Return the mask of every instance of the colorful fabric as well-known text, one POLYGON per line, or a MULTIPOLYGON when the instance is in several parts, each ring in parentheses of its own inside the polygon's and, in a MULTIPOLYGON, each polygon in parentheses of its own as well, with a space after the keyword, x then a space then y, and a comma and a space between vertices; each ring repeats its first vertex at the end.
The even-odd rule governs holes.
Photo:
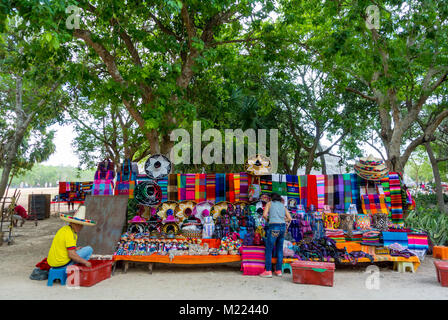
POLYGON ((334 186, 334 211, 338 213, 344 213, 345 211, 344 198, 344 184, 343 175, 341 174, 335 174, 334 176, 333 174, 334 186))
POLYGON ((98 170, 95 172, 94 179, 95 180, 107 180, 114 179, 115 175, 115 172, 112 170, 102 171, 98 170))
POLYGON ((326 175, 325 178, 326 179, 325 184, 325 205, 327 205, 331 208, 330 209, 334 211, 335 207, 334 206, 334 176, 332 175, 326 175))
POLYGON ((380 181, 380 182, 382 186, 385 197, 386 204, 390 210, 391 206, 391 200, 390 189, 389 176, 387 176, 380 181))
POLYGON ((286 175, 280 174, 273 174, 272 177, 272 192, 278 193, 279 195, 283 196, 287 196, 287 186, 286 175))
POLYGON ((166 178, 158 179, 157 178, 157 183, 160 187, 162 192, 162 202, 166 202, 168 199, 168 177, 164 177, 166 178))
POLYGON ((260 275, 265 269, 265 247, 261 246, 242 246, 241 249, 241 270, 243 273, 243 275, 260 275))
POLYGON ((388 214, 388 211, 387 206, 385 202, 385 195, 383 194, 365 194, 361 196, 362 204, 362 210, 364 214, 369 214, 371 215, 376 214, 388 214))
POLYGON ((235 202, 235 198, 234 179, 234 175, 233 173, 230 173, 226 174, 226 201, 233 202, 231 203, 235 202))
POLYGON ((168 184, 167 188, 168 198, 169 201, 177 201, 179 200, 178 195, 177 174, 169 174, 168 177, 168 184))
POLYGON ((206 174, 206 200, 213 202, 217 201, 216 200, 216 175, 214 174, 206 174))
POLYGON ((427 250, 429 246, 428 242, 428 238, 426 234, 414 233, 408 233, 408 249, 415 250, 427 250))
POLYGON ((288 200, 288 202, 290 198, 294 198, 299 205, 300 201, 300 194, 298 176, 296 175, 286 175, 287 190, 287 194, 288 200))
POLYGON ((239 200, 242 201, 248 201, 249 199, 249 178, 247 173, 245 172, 240 172, 240 189, 239 200))
POLYGON ((312 205, 317 209, 318 202, 317 191, 317 180, 315 175, 307 175, 307 201, 308 209, 312 205))
POLYGON ((390 192, 391 202, 391 221, 396 227, 400 227, 404 226, 403 213, 402 201, 401 194, 401 186, 399 174, 394 172, 390 172, 389 175, 390 192))
POLYGON ((177 190, 178 188, 178 201, 182 201, 186 200, 186 176, 183 174, 177 174, 177 179, 178 185, 177 190))
POLYGON ((344 192, 344 212, 347 212, 352 202, 352 197, 351 178, 351 174, 347 173, 348 174, 343 174, 344 192))
POLYGON ((264 176, 260 176, 260 183, 261 193, 272 193, 272 175, 262 175, 264 176))
POLYGON ((66 265, 71 260, 68 255, 68 250, 76 250, 77 240, 77 235, 69 225, 66 225, 59 229, 53 239, 48 255, 47 260, 48 264, 52 267, 58 267, 66 265))
POLYGON ((360 214, 356 215, 356 221, 355 219, 356 228, 359 230, 366 230, 370 229, 370 224, 371 220, 370 215, 364 214, 360 214))
POLYGON ((316 176, 317 190, 317 208, 319 209, 323 209, 325 204, 325 175, 318 175, 316 176))
POLYGON ((361 178, 356 174, 350 174, 351 186, 352 204, 356 204, 357 210, 360 212, 362 209, 362 205, 360 195, 360 188, 361 178))
POLYGON ((116 195, 128 195, 130 200, 134 198, 134 193, 136 181, 118 181, 115 188, 114 193, 116 195))
POLYGON ((324 213, 323 215, 324 227, 327 229, 339 229, 340 223, 340 219, 338 214, 334 213, 324 213))
POLYGON ((216 188, 215 190, 216 202, 226 201, 226 174, 221 173, 217 173, 215 177, 216 181, 216 188))
POLYGON ((238 173, 234 173, 233 175, 234 187, 235 197, 235 201, 240 201, 240 174, 238 173))
POLYGON ((307 208, 308 195, 307 194, 307 177, 306 175, 302 175, 300 176, 299 177, 299 181, 300 199, 300 204, 305 208, 307 208))
POLYGON ((196 180, 196 174, 185 174, 185 179, 186 183, 185 188, 185 200, 195 200, 195 196, 196 180))
POLYGON ((202 202, 206 200, 206 174, 196 174, 195 177, 195 196, 194 200, 198 203, 202 202))
POLYGON ((96 180, 94 181, 93 190, 93 195, 114 195, 114 184, 113 180, 96 180))

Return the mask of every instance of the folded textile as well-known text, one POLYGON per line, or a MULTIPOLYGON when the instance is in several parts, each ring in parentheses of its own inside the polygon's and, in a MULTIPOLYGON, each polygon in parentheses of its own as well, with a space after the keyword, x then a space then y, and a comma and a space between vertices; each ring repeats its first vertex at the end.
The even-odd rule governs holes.
POLYGON ((307 191, 307 176, 305 175, 300 175, 299 177, 299 181, 300 199, 300 204, 305 208, 307 208, 307 202, 308 198, 307 191))
POLYGON ((216 200, 216 175, 214 174, 206 174, 206 200, 213 202, 217 201, 216 200))
POLYGON ((428 238, 426 234, 412 233, 408 233, 408 248, 414 250, 425 250, 429 248, 428 238))
POLYGON ((206 174, 196 174, 195 177, 195 195, 194 200, 198 203, 202 202, 206 200, 206 174))
POLYGON ((319 209, 323 209, 325 204, 325 175, 316 175, 317 193, 317 208, 319 209))

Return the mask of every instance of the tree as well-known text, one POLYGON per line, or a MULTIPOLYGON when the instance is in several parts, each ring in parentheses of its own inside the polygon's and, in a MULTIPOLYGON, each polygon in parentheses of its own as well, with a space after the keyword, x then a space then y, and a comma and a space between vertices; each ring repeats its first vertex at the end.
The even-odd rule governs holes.
POLYGON ((279 23, 284 24, 289 32, 284 35, 318 57, 322 68, 340 80, 340 89, 350 92, 376 105, 380 128, 379 136, 385 148, 387 163, 391 171, 403 171, 404 166, 415 148, 428 142, 441 122, 448 116, 448 107, 440 106, 425 125, 425 130, 408 143, 404 138, 436 94, 445 87, 448 73, 448 45, 445 40, 448 34, 447 15, 447 1, 324 1, 282 1, 282 15, 279 23), (372 16, 368 9, 368 5, 374 5, 380 14, 379 26, 372 25, 372 16))
POLYGON ((58 73, 62 70, 57 66, 62 62, 61 57, 50 50, 42 50, 41 34, 30 34, 15 26, 12 20, 8 26, 8 31, 2 35, 4 42, 0 44, 0 103, 2 107, 0 113, 1 117, 0 124, 0 140, 2 146, 0 150, 0 165, 3 169, 0 181, 0 198, 4 195, 11 172, 16 175, 25 169, 29 170, 34 163, 46 160, 54 151, 55 147, 52 141, 54 133, 46 129, 57 120, 59 115, 59 105, 65 101, 61 89, 62 81, 58 73))

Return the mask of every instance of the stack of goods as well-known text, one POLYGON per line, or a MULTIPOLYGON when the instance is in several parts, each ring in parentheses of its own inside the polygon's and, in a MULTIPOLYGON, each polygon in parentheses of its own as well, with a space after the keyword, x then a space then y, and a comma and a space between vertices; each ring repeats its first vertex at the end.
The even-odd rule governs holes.
POLYGON ((366 232, 364 232, 362 236, 362 240, 361 244, 363 245, 376 246, 382 246, 382 244, 380 240, 381 232, 372 230, 366 232))
POLYGON ((351 234, 347 232, 346 234, 345 232, 345 238, 346 242, 352 242, 361 243, 363 238, 363 231, 357 230, 358 231, 353 231, 351 234))
POLYGON ((227 254, 231 255, 235 255, 239 254, 240 247, 242 246, 242 241, 241 239, 225 237, 221 240, 221 243, 219 249, 219 254, 223 255, 227 254))
POLYGON ((326 237, 331 239, 337 243, 344 243, 346 240, 344 235, 344 231, 340 229, 326 229, 325 232, 326 237))
POLYGON ((113 161, 106 159, 98 164, 98 167, 94 177, 93 188, 93 195, 114 195, 114 185, 115 169, 113 161))

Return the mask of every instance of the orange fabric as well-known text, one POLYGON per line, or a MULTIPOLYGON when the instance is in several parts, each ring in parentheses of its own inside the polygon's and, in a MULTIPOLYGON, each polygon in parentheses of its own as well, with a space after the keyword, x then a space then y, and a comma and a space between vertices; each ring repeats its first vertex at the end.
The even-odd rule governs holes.
POLYGON ((201 244, 208 243, 210 249, 211 248, 219 248, 220 244, 221 244, 221 240, 219 239, 202 239, 202 240, 201 244))
POLYGON ((187 255, 179 256, 175 256, 171 262, 169 256, 165 255, 160 255, 154 254, 149 256, 113 256, 115 261, 121 260, 139 262, 156 262, 161 263, 184 264, 200 264, 223 263, 236 262, 241 261, 241 255, 222 255, 214 256, 210 255, 198 256, 187 255))
POLYGON ((344 242, 342 243, 336 243, 336 247, 339 249, 344 249, 344 247, 346 248, 348 253, 352 252, 353 251, 361 251, 361 244, 356 242, 344 242))

